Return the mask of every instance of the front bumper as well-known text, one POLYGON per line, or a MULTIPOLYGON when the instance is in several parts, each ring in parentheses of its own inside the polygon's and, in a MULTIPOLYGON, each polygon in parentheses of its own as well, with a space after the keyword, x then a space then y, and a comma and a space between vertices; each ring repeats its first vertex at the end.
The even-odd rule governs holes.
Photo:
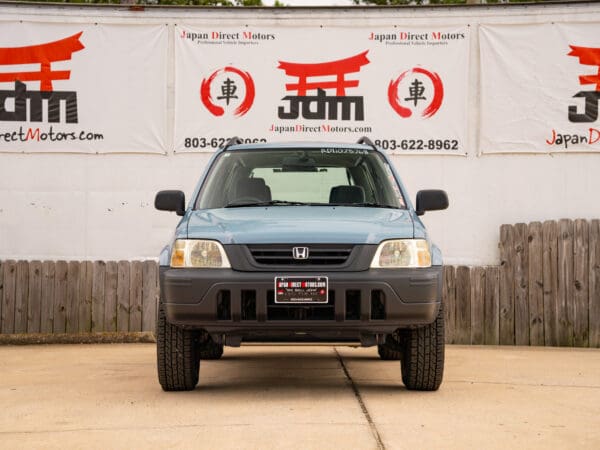
POLYGON ((356 272, 245 272, 228 269, 177 269, 161 266, 160 271, 161 290, 168 321, 173 324, 204 329, 214 335, 229 335, 280 336, 306 333, 311 335, 334 338, 357 337, 361 334, 389 334, 399 328, 429 324, 435 320, 440 306, 442 283, 442 266, 414 269, 374 269, 356 272), (274 276, 295 276, 327 276, 329 281, 329 303, 325 305, 283 305, 274 303, 274 276))

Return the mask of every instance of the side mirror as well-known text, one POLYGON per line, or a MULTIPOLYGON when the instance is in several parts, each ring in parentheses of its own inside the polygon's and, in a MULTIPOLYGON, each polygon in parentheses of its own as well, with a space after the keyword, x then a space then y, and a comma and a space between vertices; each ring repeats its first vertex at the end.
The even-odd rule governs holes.
POLYGON ((157 193, 155 197, 155 207, 157 210, 168 211, 174 211, 178 216, 183 216, 185 212, 185 195, 182 191, 176 190, 164 190, 157 193))
POLYGON ((447 193, 442 190, 422 190, 417 193, 416 200, 416 215, 424 215, 425 211, 442 210, 448 208, 449 204, 447 193))

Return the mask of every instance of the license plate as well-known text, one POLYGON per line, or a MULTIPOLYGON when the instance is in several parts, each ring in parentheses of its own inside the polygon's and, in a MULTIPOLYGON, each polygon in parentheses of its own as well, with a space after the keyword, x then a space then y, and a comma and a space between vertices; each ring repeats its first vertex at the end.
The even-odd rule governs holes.
POLYGON ((294 304, 298 303, 321 304, 328 302, 328 278, 323 276, 318 277, 275 277, 275 303, 280 304, 294 304))

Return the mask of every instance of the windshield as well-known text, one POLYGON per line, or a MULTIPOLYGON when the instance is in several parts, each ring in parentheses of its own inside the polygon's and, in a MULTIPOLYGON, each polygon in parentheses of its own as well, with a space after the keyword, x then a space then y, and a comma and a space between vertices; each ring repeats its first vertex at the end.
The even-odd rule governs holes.
POLYGON ((359 149, 325 148, 321 149, 252 150, 224 152, 213 165, 196 202, 196 209, 274 205, 331 205, 400 208, 405 208, 405 202, 387 161, 377 152, 359 149))

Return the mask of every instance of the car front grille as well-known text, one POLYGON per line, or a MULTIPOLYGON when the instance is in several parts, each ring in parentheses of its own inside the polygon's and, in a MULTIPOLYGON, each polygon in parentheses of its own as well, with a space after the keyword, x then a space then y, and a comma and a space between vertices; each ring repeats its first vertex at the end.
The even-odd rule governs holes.
POLYGON ((255 262, 260 265, 277 266, 297 266, 301 265, 320 266, 332 266, 345 264, 348 259, 354 247, 353 245, 343 244, 311 244, 307 245, 295 244, 275 244, 271 245, 249 245, 248 248, 255 262), (308 257, 304 259, 300 259, 294 258, 294 247, 307 249, 308 257))
POLYGON ((225 289, 218 292, 216 306, 216 318, 220 321, 299 321, 327 320, 332 321, 357 320, 386 320, 386 294, 380 289, 369 289, 365 290, 340 288, 338 289, 330 289, 328 293, 328 304, 277 304, 274 300, 274 290, 254 290, 254 289, 235 291, 225 289), (259 309, 263 311, 261 316, 259 309))

